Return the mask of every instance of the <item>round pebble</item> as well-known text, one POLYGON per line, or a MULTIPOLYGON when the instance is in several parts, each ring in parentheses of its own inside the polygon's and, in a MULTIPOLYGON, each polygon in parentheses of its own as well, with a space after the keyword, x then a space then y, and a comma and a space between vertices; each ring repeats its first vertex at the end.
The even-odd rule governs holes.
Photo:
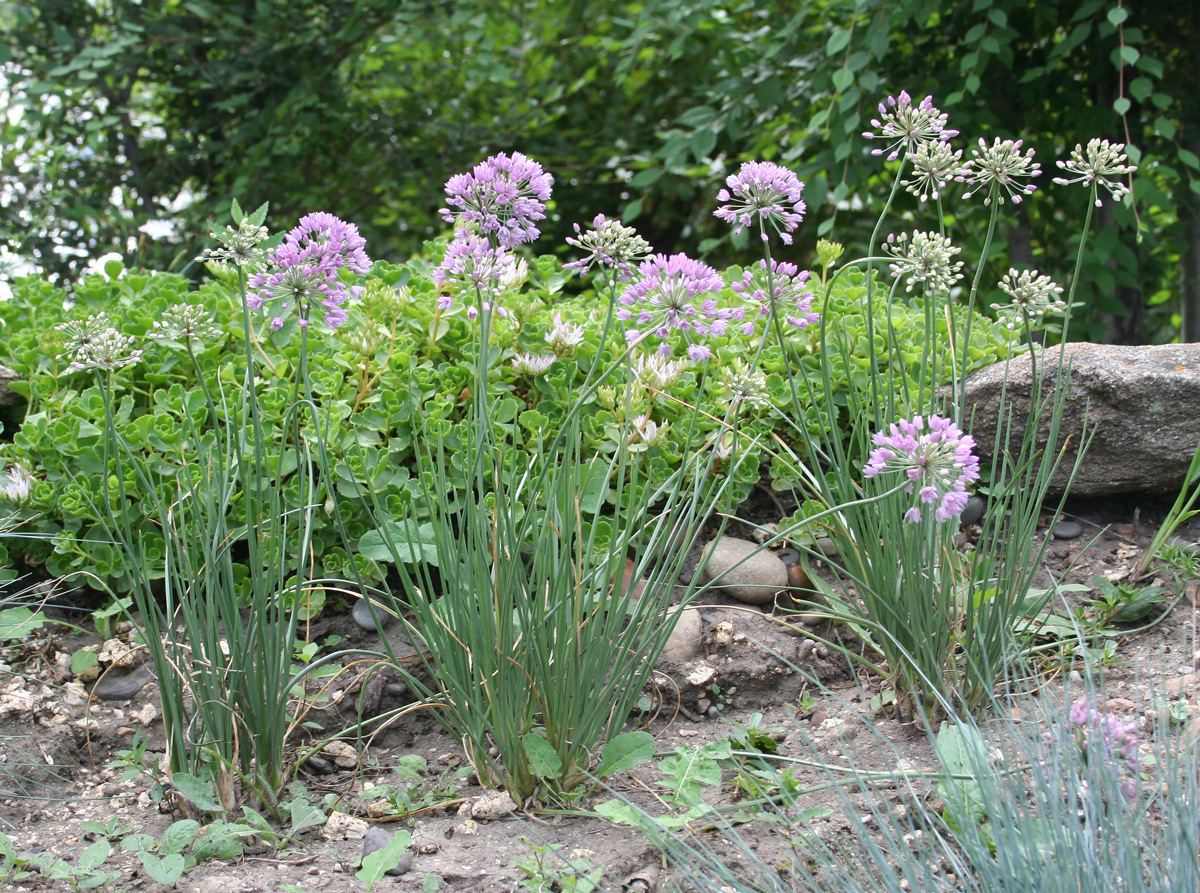
POLYGON ((141 664, 126 675, 120 676, 110 673, 104 676, 100 680, 92 689, 91 695, 102 700, 127 700, 132 698, 154 679, 153 673, 148 666, 141 664))
POLYGON ((776 554, 780 561, 790 567, 796 565, 800 562, 801 555, 798 550, 789 547, 779 550, 776 554))
POLYGON ((977 495, 972 495, 968 500, 960 516, 960 524, 964 527, 978 523, 983 517, 986 505, 985 500, 981 497, 977 495))
POLYGON ((1074 521, 1064 520, 1054 525, 1052 532, 1055 539, 1066 540, 1077 538, 1082 535, 1083 531, 1082 525, 1074 521))
MULTIPOLYGON (((374 825, 366 833, 363 844, 363 858, 387 847, 391 839, 389 834, 381 827, 374 825)), ((412 851, 406 850, 402 855, 397 865, 386 870, 385 874, 389 876, 400 876, 410 870, 412 862, 412 851)))
POLYGON ((366 599, 361 598, 356 601, 352 610, 352 617, 356 624, 366 630, 380 630, 389 625, 393 619, 390 613, 378 604, 370 606, 366 599), (372 606, 374 611, 374 619, 372 615, 372 606))

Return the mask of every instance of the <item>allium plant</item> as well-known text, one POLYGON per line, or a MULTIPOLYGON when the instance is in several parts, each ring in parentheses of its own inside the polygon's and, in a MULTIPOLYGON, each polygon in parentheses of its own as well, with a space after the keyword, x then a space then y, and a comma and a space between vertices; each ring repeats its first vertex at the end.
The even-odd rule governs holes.
MULTIPOLYGON (((679 334, 692 343, 721 329, 734 312, 716 309, 715 294, 724 284, 714 270, 682 256, 644 261, 639 278, 616 301, 617 286, 647 246, 629 229, 598 216, 594 230, 572 242, 590 254, 574 268, 602 274, 612 296, 600 345, 581 389, 550 428, 521 441, 518 428, 498 425, 492 366, 501 354, 492 343, 493 323, 504 316, 497 301, 510 260, 506 246, 533 239, 551 181, 533 161, 500 155, 447 183, 447 218, 460 227, 434 279, 443 290, 439 311, 461 300, 473 321, 474 365, 466 423, 455 430, 436 417, 421 419, 416 498, 409 517, 393 518, 377 500, 373 504, 380 535, 396 562, 424 674, 396 665, 451 735, 461 740, 482 783, 503 787, 519 802, 547 796, 571 799, 628 761, 631 752, 653 750, 649 734, 631 733, 617 740, 673 625, 667 611, 692 538, 721 487, 711 474, 712 456, 695 451, 663 480, 648 488, 642 469, 674 426, 627 411, 609 455, 587 455, 582 417, 594 394, 628 410, 630 397, 600 390, 603 382, 622 371, 642 346, 614 337, 618 305, 660 339, 679 334), (620 586, 628 558, 647 583, 637 599, 620 586), (611 490, 646 495, 608 507, 604 495, 611 490), (418 539, 436 553, 436 571, 414 545, 418 539), (611 369, 599 370, 610 347, 621 355, 611 369), (450 478, 460 468, 467 479, 465 485, 450 478), (665 549, 675 536, 684 546, 665 549)), ((531 378, 545 373, 584 339, 581 327, 557 317, 545 337, 548 353, 519 352, 510 362, 517 374, 531 378)), ((661 386, 680 374, 671 360, 641 360, 639 368, 661 386)))
MULTIPOLYGON (((121 336, 94 318, 66 332, 75 368, 95 370, 104 403, 105 466, 115 469, 110 486, 102 489, 96 509, 109 536, 125 554, 138 624, 156 674, 162 705, 169 773, 181 784, 210 786, 212 798, 228 816, 237 815, 248 800, 273 807, 291 775, 284 747, 294 719, 288 706, 301 679, 292 668, 297 623, 308 588, 308 560, 321 479, 330 480, 326 422, 312 401, 307 363, 309 314, 322 306, 324 323, 333 328, 346 322, 345 302, 357 293, 339 274, 366 272, 369 263, 356 228, 327 214, 308 214, 268 259, 255 256, 267 207, 245 216, 235 201, 224 246, 205 256, 236 268, 243 311, 244 373, 235 397, 210 391, 196 355, 197 344, 222 334, 203 307, 176 304, 153 327, 151 336, 186 354, 205 398, 201 409, 183 415, 194 464, 172 475, 169 464, 136 454, 120 433, 113 398, 115 375, 138 356, 132 338, 121 336), (285 413, 282 436, 266 429, 260 409, 253 311, 270 302, 299 317, 301 346, 293 403, 285 413), (165 553, 140 533, 129 506, 134 496, 151 501, 165 544, 165 553), (243 601, 243 562, 250 567, 248 604, 243 601), (230 513, 236 503, 243 504, 248 527, 230 513)), ((268 326, 282 328, 279 315, 268 326)))
MULTIPOLYGON (((949 234, 942 206, 951 181, 967 184, 964 199, 982 190, 990 212, 980 257, 988 259, 1000 208, 1032 193, 1041 168, 1020 140, 981 141, 968 162, 948 143, 957 133, 929 96, 917 103, 904 91, 881 104, 866 138, 886 143, 871 153, 896 163, 891 189, 869 243, 867 256, 824 276, 814 306, 821 322, 813 356, 787 362, 798 373, 789 377, 795 443, 776 458, 776 469, 788 466, 802 510, 778 534, 803 545, 815 538, 816 522, 835 539, 841 557, 836 570, 859 601, 826 592, 830 615, 854 623, 854 629, 873 645, 894 688, 895 703, 903 715, 984 705, 998 682, 1020 657, 1019 634, 1026 623, 1037 518, 1058 462, 1057 442, 1067 378, 1061 375, 1048 398, 1038 386, 1031 414, 1049 430, 1049 444, 1038 445, 1033 423, 1015 435, 1009 411, 993 449, 990 476, 984 480, 966 419, 965 376, 972 351, 972 326, 983 263, 977 264, 966 298, 965 327, 951 310, 965 263, 949 234), (865 338, 831 337, 824 312, 839 281, 857 267, 865 270, 865 338), (916 384, 880 370, 902 366, 892 325, 894 303, 901 301, 925 315, 921 371, 916 384), (936 225, 885 241, 877 255, 880 234, 902 185, 922 201, 935 200, 936 225), (810 402, 835 406, 831 383, 835 363, 860 372, 846 399, 847 427, 817 428, 801 423, 810 402), (992 532, 981 547, 967 554, 954 543, 958 520, 976 483, 986 484, 990 495, 985 526, 992 532), (880 312, 875 301, 877 271, 886 266, 896 279, 880 312), (947 354, 955 358, 953 366, 940 369, 937 358, 947 354)), ((1057 286, 1035 273, 1013 273, 1004 282, 1012 304, 1002 309, 1024 322, 1063 307, 1057 286)), ((1094 190, 1125 167, 1117 151, 1097 145, 1061 166, 1094 190)), ((769 313, 779 348, 787 358, 793 347, 783 335, 782 311, 773 305, 769 313)), ((781 271, 768 254, 756 275, 772 279, 781 271)), ((748 273, 736 290, 744 294, 771 294, 771 288, 752 288, 748 273)), ((1022 326, 1028 347, 1031 326, 1022 326)))

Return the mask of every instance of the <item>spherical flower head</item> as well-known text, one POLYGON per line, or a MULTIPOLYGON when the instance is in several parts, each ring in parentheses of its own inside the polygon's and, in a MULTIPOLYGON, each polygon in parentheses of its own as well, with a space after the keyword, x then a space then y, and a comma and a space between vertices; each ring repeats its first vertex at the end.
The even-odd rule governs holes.
POLYGON ((644 260, 650 252, 650 244, 633 229, 599 214, 594 218, 592 228, 584 233, 577 222, 573 227, 578 237, 568 237, 565 242, 587 253, 583 259, 564 264, 564 269, 576 271, 582 275, 588 273, 593 266, 606 267, 616 271, 617 282, 628 282, 634 274, 634 266, 644 260))
POLYGON ((902 181, 908 191, 922 202, 930 200, 937 201, 948 184, 960 175, 962 166, 961 162, 962 150, 953 151, 947 143, 939 140, 920 142, 908 157, 912 167, 912 172, 909 177, 902 181))
POLYGON ((1025 196, 1033 193, 1037 187, 1031 183, 1020 183, 1021 179, 1031 179, 1041 174, 1040 164, 1033 160, 1034 152, 1032 148, 1021 153, 1022 140, 1001 140, 997 137, 990 147, 981 137, 978 149, 972 148, 973 159, 964 162, 955 179, 968 184, 969 189, 964 194, 964 198, 969 198, 982 187, 989 186, 989 193, 983 204, 990 205, 993 193, 990 187, 993 183, 997 187, 994 193, 999 204, 1004 204, 1006 195, 1014 204, 1019 204, 1025 196))
POLYGON ((219 247, 206 249, 198 259, 202 262, 209 261, 228 264, 243 268, 257 269, 266 263, 266 253, 259 245, 269 236, 266 226, 252 224, 248 218, 244 218, 236 229, 228 224, 222 232, 215 229, 210 231, 210 236, 219 243, 219 247))
POLYGON ((109 327, 94 336, 89 343, 81 345, 74 353, 70 364, 72 368, 79 370, 99 370, 112 371, 138 363, 144 351, 132 347, 136 340, 133 336, 122 336, 115 328, 109 327))
MULTIPOLYGON (((1086 187, 1100 186, 1107 190, 1115 201, 1119 201, 1130 191, 1127 185, 1112 178, 1130 175, 1138 169, 1130 163, 1123 143, 1111 144, 1106 140, 1091 139, 1086 148, 1077 144, 1071 153, 1069 161, 1057 160, 1056 165, 1073 177, 1056 177, 1053 182, 1062 185, 1081 183, 1086 187)), ((1098 208, 1103 204, 1097 189, 1095 203, 1098 208)))
POLYGON ((584 330, 582 326, 563 320, 560 313, 555 313, 552 329, 543 338, 557 357, 563 356, 570 352, 584 340, 584 330))
POLYGON ((210 338, 216 338, 222 336, 222 329, 214 323, 212 315, 202 306, 178 303, 172 306, 164 312, 161 318, 153 322, 150 337, 158 340, 175 341, 189 343, 210 338))
POLYGON ((761 370, 751 367, 740 358, 735 358, 731 364, 720 371, 716 379, 716 386, 723 394, 728 404, 736 411, 744 410, 752 412, 770 407, 772 403, 767 390, 766 376, 761 370))
POLYGON ((488 311, 495 310, 503 319, 508 317, 504 308, 492 302, 499 290, 501 280, 509 274, 514 264, 514 257, 505 248, 493 248, 485 238, 471 234, 461 234, 449 244, 442 262, 432 274, 432 281, 439 286, 448 284, 454 287, 449 293, 443 293, 438 302, 438 310, 449 310, 453 305, 454 291, 465 287, 474 290, 476 299, 467 303, 467 318, 475 319, 481 309, 488 311))
POLYGON ((998 311, 998 316, 1006 321, 1007 328, 1011 331, 1020 323, 1037 324, 1047 313, 1058 313, 1066 310, 1066 303, 1056 297, 1063 292, 1063 288, 1057 285, 1050 277, 1038 274, 1037 270, 1018 271, 1011 267, 998 286, 1009 296, 1011 301, 1004 305, 993 303, 991 308, 998 311))
POLYGON ((675 360, 656 354, 639 354, 632 360, 632 373, 637 383, 643 387, 659 391, 664 391, 676 383, 687 368, 687 360, 675 360))
POLYGON ((729 202, 713 212, 715 216, 734 226, 734 235, 759 222, 762 241, 768 241, 767 227, 775 230, 786 244, 792 244, 792 233, 803 219, 806 207, 801 197, 804 185, 792 171, 770 162, 747 162, 742 164, 739 172, 726 178, 727 188, 722 188, 717 195, 718 201, 729 202))
MULTIPOLYGON (((813 294, 805 287, 810 277, 809 271, 799 271, 795 264, 771 260, 770 265, 765 258, 753 269, 743 271, 741 280, 732 282, 730 286, 733 291, 744 296, 747 300, 758 304, 758 317, 768 317, 773 311, 788 325, 802 330, 815 323, 819 318, 818 314, 812 311, 813 294)), ((754 320, 750 319, 743 326, 744 334, 752 334, 755 326, 754 320)))
POLYGON ((63 334, 64 350, 59 359, 73 359, 81 353, 89 350, 97 341, 101 335, 111 329, 110 320, 105 312, 90 315, 85 321, 67 321, 56 325, 55 329, 63 334))
POLYGON ((877 156, 888 152, 887 161, 897 160, 902 150, 911 152, 924 143, 932 141, 946 141, 958 135, 958 131, 945 128, 949 117, 935 107, 931 96, 927 96, 919 103, 914 105, 908 93, 902 90, 898 97, 888 97, 886 102, 878 105, 880 117, 870 122, 879 132, 868 131, 863 133, 864 138, 888 140, 889 146, 872 150, 872 154, 877 156))
MULTIPOLYGON (((889 473, 900 473, 909 481, 903 492, 916 495, 918 504, 936 505, 934 518, 940 524, 960 515, 967 502, 966 486, 979 478, 979 459, 974 453, 975 440, 964 433, 949 419, 934 414, 926 420, 918 414, 911 421, 903 419, 890 425, 888 433, 877 432, 872 439, 877 448, 870 453, 864 469, 864 477, 870 478, 889 473)), ((905 512, 905 520, 911 523, 919 522, 922 517, 919 505, 914 505, 905 512)))
POLYGON ((630 450, 634 452, 643 451, 666 442, 670 426, 669 422, 657 423, 651 420, 648 415, 643 414, 630 419, 627 443, 630 450))
POLYGON ((1096 768, 1105 767, 1116 773, 1122 792, 1127 796, 1133 796, 1141 773, 1145 768, 1140 757, 1136 721, 1126 722, 1111 713, 1101 713, 1092 706, 1087 698, 1080 698, 1071 705, 1068 716, 1069 721, 1074 728, 1074 735, 1081 754, 1088 763, 1096 768))
POLYGON ((557 358, 554 354, 545 354, 537 355, 526 353, 519 353, 512 360, 512 367, 517 374, 531 377, 542 374, 549 370, 557 358))
POLYGON ((952 245, 949 238, 938 233, 917 231, 911 234, 889 235, 884 246, 884 251, 896 258, 896 262, 889 264, 893 277, 908 276, 906 291, 911 293, 918 284, 924 284, 926 292, 945 293, 961 278, 962 261, 952 260, 962 250, 952 245))
POLYGON ((33 487, 36 481, 27 469, 19 465, 15 465, 0 476, 0 500, 18 507, 25 505, 31 500, 33 487))
POLYGON ((719 308, 714 297, 724 287, 724 282, 712 267, 680 253, 669 257, 657 253, 639 266, 639 278, 625 289, 617 300, 621 306, 617 314, 619 319, 635 323, 626 333, 627 340, 636 341, 647 335, 652 335, 663 341, 659 349, 664 356, 671 355, 671 348, 665 339, 679 333, 688 344, 687 353, 692 360, 703 360, 711 356, 711 349, 698 341, 711 335, 724 335, 729 322, 743 320, 746 312, 741 308, 719 308))
POLYGON ((250 280, 246 304, 255 310, 268 303, 278 301, 281 313, 272 320, 271 327, 278 330, 283 324, 283 316, 293 312, 299 315, 301 327, 307 327, 313 307, 319 305, 324 311, 324 321, 331 329, 344 325, 348 318, 344 303, 362 293, 362 287, 347 288, 339 279, 339 270, 345 269, 361 276, 370 271, 371 262, 365 252, 365 243, 356 226, 324 211, 304 216, 269 258, 269 270, 255 274, 250 280))
POLYGON ((474 167, 471 173, 454 175, 445 185, 448 207, 440 210, 442 218, 455 226, 456 232, 466 231, 494 238, 500 246, 510 247, 533 241, 540 235, 536 222, 544 219, 546 204, 551 195, 553 179, 540 165, 518 151, 509 156, 506 152, 494 155, 474 167))

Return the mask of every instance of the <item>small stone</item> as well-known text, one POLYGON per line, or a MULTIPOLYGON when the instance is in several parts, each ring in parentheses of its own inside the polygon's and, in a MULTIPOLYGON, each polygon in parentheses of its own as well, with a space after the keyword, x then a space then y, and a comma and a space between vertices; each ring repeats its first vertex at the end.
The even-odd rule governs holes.
POLYGON ((1078 538, 1083 532, 1083 527, 1078 522, 1067 520, 1056 523, 1051 531, 1056 540, 1066 540, 1078 538))
POLYGON ((712 720, 716 720, 720 718, 721 715, 717 707, 714 705, 709 707, 705 713, 708 718, 712 720))
POLYGON ((402 682, 392 682, 386 684, 384 688, 385 692, 390 695, 396 697, 401 697, 408 693, 409 689, 406 683, 402 682))
POLYGON ((322 830, 322 836, 328 840, 345 839, 363 839, 366 835, 371 826, 365 821, 356 817, 334 810, 330 814, 322 830))
MULTIPOLYGON (((391 840, 390 835, 382 828, 378 826, 371 826, 363 839, 363 856, 364 860, 370 854, 386 848, 391 840)), ((396 865, 386 870, 385 874, 389 876, 401 876, 410 870, 412 863, 412 850, 405 850, 396 865)))
POLYGON ((701 662, 686 678, 688 683, 697 687, 702 687, 712 680, 716 674, 715 668, 701 662))
POLYGON ((678 618, 662 652, 663 658, 680 663, 686 663, 698 654, 701 643, 701 620, 699 611, 694 608, 687 608, 677 614, 678 618))
POLYGON ((727 647, 733 643, 734 627, 730 621, 721 621, 714 627, 712 635, 712 643, 714 647, 719 648, 727 647))
POLYGON ((1187 674, 1182 676, 1167 680, 1164 687, 1168 694, 1180 694, 1184 688, 1190 688, 1195 686, 1200 680, 1195 674, 1187 674))
POLYGON ((985 500, 976 494, 969 497, 960 517, 960 525, 963 527, 976 524, 982 519, 986 506, 985 500))
POLYGON ((787 583, 790 588, 800 590, 807 590, 811 589, 811 583, 805 569, 798 563, 787 568, 787 583))
POLYGON ((359 763, 359 756, 357 750, 347 742, 334 740, 323 746, 321 753, 325 756, 332 759, 337 766, 344 769, 355 769, 359 763))
POLYGON ((1107 700, 1105 707, 1105 712, 1110 713, 1126 713, 1136 711, 1136 705, 1132 700, 1114 697, 1107 700))
POLYGON ((302 765, 319 774, 330 774, 335 771, 335 767, 332 762, 316 755, 311 755, 302 765))
POLYGON ((727 593, 735 599, 751 604, 768 604, 774 600, 778 592, 788 586, 788 568, 775 554, 751 542, 726 536, 707 544, 702 554, 705 576, 713 584, 714 588, 727 593))
POLYGON ((359 598, 355 603, 352 609, 352 618, 358 626, 366 630, 374 631, 381 630, 387 626, 395 619, 389 610, 383 607, 378 601, 370 603, 364 598, 359 598), (372 609, 375 616, 372 618, 372 609))
POLYGON ((840 555, 838 548, 833 539, 827 536, 817 537, 815 544, 816 550, 822 554, 827 560, 837 560, 840 555))
POLYGON ((517 805, 507 791, 489 791, 477 798, 471 805, 471 818, 478 820, 490 820, 499 818, 509 815, 517 809, 517 805))
POLYGON ((698 713, 706 714, 710 706, 712 706, 711 701, 707 698, 699 698, 696 704, 696 708, 698 713))
POLYGON ((788 547, 788 548, 780 549, 776 554, 780 561, 782 561, 786 566, 790 567, 799 563, 801 559, 801 553, 796 549, 788 547))
POLYGON ((154 680, 154 675, 148 666, 143 664, 136 667, 128 674, 121 676, 115 676, 111 673, 107 674, 101 678, 91 690, 92 696, 102 700, 127 700, 132 698, 148 684, 154 680))
POLYGON ((478 825, 476 821, 469 819, 453 827, 453 831, 455 835, 473 836, 478 834, 478 825))

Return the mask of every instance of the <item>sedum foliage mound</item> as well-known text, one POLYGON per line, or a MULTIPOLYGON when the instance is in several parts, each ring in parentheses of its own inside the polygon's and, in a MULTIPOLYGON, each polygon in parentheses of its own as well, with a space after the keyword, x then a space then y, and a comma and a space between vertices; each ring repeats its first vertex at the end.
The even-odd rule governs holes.
MULTIPOLYGON (((0 551, 0 567, 14 560, 122 596, 131 591, 121 552, 101 533, 102 487, 116 500, 114 457, 104 455, 102 396, 90 375, 71 368, 57 324, 102 312, 144 352, 140 364, 114 372, 115 416, 122 438, 157 469, 164 501, 175 499, 177 476, 198 478, 185 418, 202 431, 212 423, 183 345, 149 338, 154 323, 174 304, 203 305, 224 333, 195 347, 210 392, 233 397, 242 385, 245 357, 236 275, 231 268, 208 264, 209 277, 199 286, 179 274, 128 269, 112 260, 101 274, 91 274, 66 290, 34 277, 15 280, 11 299, 0 303, 0 362, 23 376, 12 387, 28 400, 24 415, 0 433, 0 468, 23 467, 35 480, 30 497, 12 508, 27 532, 42 535, 0 551)), ((352 562, 365 582, 385 576, 390 553, 365 510, 373 498, 383 510, 382 524, 414 518, 416 434, 423 425, 444 437, 449 477, 461 498, 469 494, 467 470, 458 465, 474 367, 471 324, 463 314, 437 310, 438 289, 431 276, 446 247, 441 239, 404 264, 375 263, 345 326, 332 332, 316 326, 309 333, 309 361, 314 400, 331 422, 332 480, 324 480, 310 560, 312 578, 346 578, 352 562), (339 531, 328 489, 335 488, 345 538, 339 531)), ((751 358, 757 344, 733 326, 706 363, 692 363, 668 386, 617 374, 588 397, 583 420, 584 450, 611 453, 625 415, 644 416, 658 428, 638 457, 644 465, 637 492, 604 492, 607 503, 639 504, 680 463, 689 432, 671 426, 686 406, 700 406, 701 437, 717 438, 732 388, 756 390, 759 400, 743 400, 737 443, 760 452, 760 462, 743 465, 729 492, 735 502, 744 498, 768 468, 776 478, 783 466, 770 464, 776 437, 797 451, 796 423, 814 431, 844 424, 839 405, 852 382, 861 387, 869 378, 864 274, 853 273, 838 280, 822 304, 824 289, 812 282, 823 323, 791 336, 801 360, 816 370, 821 352, 833 358, 833 406, 808 402, 803 420, 786 418, 782 410, 790 401, 779 347, 768 345, 760 363, 764 377, 737 378, 738 361, 751 358)), ((574 400, 600 348, 606 363, 619 359, 620 333, 603 333, 608 301, 590 289, 568 294, 576 283, 555 256, 531 256, 503 299, 511 317, 496 322, 487 360, 497 436, 514 450, 536 451, 574 400), (551 354, 547 336, 559 321, 583 327, 582 341, 551 354), (555 358, 543 372, 512 363, 521 354, 555 358)), ((874 317, 891 319, 886 331, 875 327, 877 361, 886 373, 916 379, 923 360, 924 311, 918 299, 892 297, 876 286, 874 317)), ((296 397, 292 376, 299 354, 294 318, 275 331, 261 318, 254 335, 256 353, 277 377, 263 382, 258 398, 267 425, 280 434, 285 411, 296 397)), ((976 314, 972 323, 970 369, 985 367, 1017 349, 1005 327, 976 314)), ((159 558, 166 549, 149 499, 129 493, 126 508, 144 537, 149 558, 159 558)), ((246 522, 245 505, 236 497, 229 508, 235 526, 246 522)), ((256 569, 242 564, 245 593, 256 569)), ((725 271, 727 283, 741 280, 740 266, 725 271)), ((958 306, 955 325, 963 325, 967 311, 958 306)), ((953 369, 947 355, 936 368, 953 369)), ((161 561, 146 571, 161 575, 161 561)))

